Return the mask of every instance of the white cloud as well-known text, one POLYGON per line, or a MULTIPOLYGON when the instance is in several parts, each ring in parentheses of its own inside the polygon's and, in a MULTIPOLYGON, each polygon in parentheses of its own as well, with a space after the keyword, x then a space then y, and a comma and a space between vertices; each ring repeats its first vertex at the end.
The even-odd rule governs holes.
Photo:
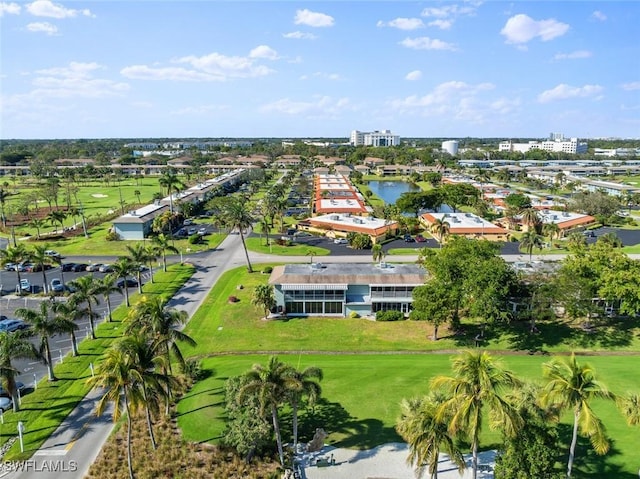
POLYGON ((388 22, 380 21, 376 22, 378 27, 384 27, 386 26, 408 31, 423 28, 424 24, 421 19, 415 18, 397 18, 388 22))
POLYGON ((21 8, 20 4, 15 3, 11 2, 13 3, 0 2, 0 17, 2 17, 5 13, 9 14, 16 15, 20 14, 21 8))
POLYGON ((592 18, 599 21, 605 21, 607 20, 607 16, 602 12, 597 10, 592 13, 591 18, 592 18))
POLYGON ((294 101, 288 98, 281 99, 271 103, 263 105, 260 110, 265 113, 279 113, 287 115, 302 115, 309 119, 330 118, 337 118, 343 111, 352 109, 350 102, 347 98, 341 98, 337 99, 327 96, 315 96, 309 101, 294 101))
POLYGON ((28 12, 35 16, 47 17, 59 19, 75 17, 79 15, 91 17, 94 17, 90 10, 86 9, 80 10, 66 8, 60 4, 56 4, 48 0, 36 0, 26 6, 28 12))
POLYGON ((554 89, 547 90, 538 95, 538 102, 543 103, 548 103, 553 101, 574 98, 582 98, 598 96, 603 91, 603 87, 599 85, 585 85, 581 87, 575 87, 565 84, 560 84, 553 88, 554 89))
POLYGON ((298 25, 306 25, 312 27, 330 27, 334 25, 334 18, 328 15, 322 13, 316 12, 311 11, 307 9, 297 11, 295 16, 294 23, 298 25))
POLYGON ((307 33, 299 31, 293 31, 295 32, 291 32, 283 34, 284 39, 285 38, 292 39, 307 39, 312 40, 317 38, 316 36, 310 33, 307 33))
POLYGON ((263 58, 273 60, 279 59, 277 52, 268 46, 264 45, 260 45, 250 51, 249 58, 263 58))
POLYGON ((217 112, 226 110, 230 110, 228 106, 220 105, 197 105, 183 108, 178 110, 170 111, 169 113, 170 115, 181 116, 206 115, 213 112, 217 112))
POLYGON ((563 35, 569 30, 570 26, 554 19, 541 20, 537 21, 524 14, 518 14, 508 19, 500 33, 506 37, 506 43, 519 44, 526 43, 538 36, 542 41, 548 41, 563 35))
POLYGON ((398 43, 408 48, 419 50, 448 50, 455 51, 456 47, 452 44, 443 41, 438 39, 432 39, 428 37, 419 37, 415 38, 407 38, 398 43))
POLYGON ((450 29, 453 23, 454 22, 450 20, 438 19, 428 23, 428 26, 433 26, 441 29, 442 30, 446 30, 450 29))
POLYGON ((33 32, 42 32, 48 35, 56 35, 58 31, 57 27, 47 22, 35 22, 29 23, 26 27, 28 31, 33 32))
POLYGON ((580 59, 589 58, 592 56, 592 52, 585 50, 579 50, 574 52, 566 53, 559 53, 554 56, 554 60, 576 59, 580 59))
POLYGON ((405 77, 406 80, 413 81, 419 80, 422 76, 422 72, 419 70, 415 70, 413 71, 408 73, 405 77))
POLYGON ((313 77, 325 79, 333 81, 337 81, 342 79, 340 75, 335 73, 316 72, 311 75, 303 75, 299 78, 302 80, 307 80, 313 77))
POLYGON ((249 78, 265 76, 271 74, 273 70, 263 65, 258 64, 257 60, 262 58, 277 59, 277 52, 264 44, 253 49, 247 57, 233 56, 227 56, 217 53, 213 53, 199 57, 191 55, 172 60, 171 64, 187 64, 190 68, 181 66, 133 65, 123 68, 120 73, 127 78, 142 80, 183 81, 205 82, 210 81, 225 81, 236 78, 249 78))
POLYGON ((640 90, 640 81, 633 81, 635 82, 631 82, 623 84, 622 87, 625 90, 629 91, 640 90))

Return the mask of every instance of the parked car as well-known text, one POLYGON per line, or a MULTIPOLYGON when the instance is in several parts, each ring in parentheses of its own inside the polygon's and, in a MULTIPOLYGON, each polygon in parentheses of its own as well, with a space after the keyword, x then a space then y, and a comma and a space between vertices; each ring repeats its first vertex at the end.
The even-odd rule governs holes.
POLYGON ((206 227, 202 227, 198 229, 198 234, 202 236, 207 234, 207 230, 206 227))
POLYGON ((31 292, 32 290, 32 286, 29 280, 24 278, 20 280, 20 285, 19 283, 20 290, 22 290, 24 292, 31 292))
POLYGON ((423 235, 419 234, 415 236, 415 241, 418 242, 422 243, 427 241, 425 237, 423 235))
POLYGON ((74 272, 79 272, 86 271, 88 264, 82 263, 75 263, 72 270, 74 272))
POLYGON ((187 234, 190 236, 196 234, 197 234, 197 228, 194 227, 190 227, 189 229, 188 227, 187 234))
POLYGON ((12 408, 13 404, 11 398, 2 396, 1 398, 0 396, 0 408, 3 412, 8 410, 12 408))
POLYGON ((334 239, 334 244, 348 244, 348 240, 344 238, 338 238, 334 239))
POLYGON ((68 272, 73 271, 74 266, 75 268, 75 263, 63 263, 61 266, 61 270, 64 272, 68 272))
POLYGON ((98 270, 98 271, 102 273, 106 273, 113 272, 114 270, 112 265, 108 264, 102 264, 98 270))
POLYGON ((183 222, 183 226, 189 226, 193 224, 193 220, 191 219, 185 219, 183 222))
POLYGON ((94 264, 91 264, 86 267, 86 271, 91 272, 99 272, 100 267, 104 266, 103 265, 102 263, 98 263, 94 264))
POLYGON ((59 253, 54 250, 46 250, 44 254, 47 256, 54 257, 59 257, 60 255, 59 253))
POLYGON ((409 234, 405 234, 404 237, 404 241, 409 243, 410 242, 415 242, 414 238, 410 235, 409 234))
POLYGON ((21 320, 13 319, 13 320, 2 322, 0 322, 0 332, 14 332, 20 330, 28 329, 30 327, 29 324, 21 320))
MULTIPOLYGON (((126 286, 129 287, 136 287, 138 286, 138 282, 136 279, 132 278, 127 278, 126 281, 126 286)), ((116 285, 119 288, 124 288, 125 286, 125 279, 121 278, 117 280, 116 285)))
POLYGON ((2 322, 10 320, 11 318, 8 317, 4 315, 0 315, 0 322, 2 322))
POLYGON ((52 265, 46 263, 42 265, 37 263, 36 264, 32 264, 28 270, 28 271, 35 272, 40 272, 44 267, 44 270, 49 270, 53 268, 52 265))
MULTIPOLYGON (((16 389, 21 392, 23 392, 26 388, 25 384, 19 381, 16 381, 15 386, 16 384, 16 389)), ((0 396, 4 396, 8 397, 9 395, 8 390, 7 392, 1 384, 0 386, 0 396)))
POLYGON ((51 291, 57 293, 63 293, 65 288, 60 278, 55 278, 53 279, 52 279, 50 284, 51 288, 51 291))

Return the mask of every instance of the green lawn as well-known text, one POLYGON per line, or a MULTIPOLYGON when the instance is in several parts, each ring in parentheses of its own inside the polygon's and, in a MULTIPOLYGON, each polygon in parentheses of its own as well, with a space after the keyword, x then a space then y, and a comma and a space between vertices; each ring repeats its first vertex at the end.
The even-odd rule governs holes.
MULTIPOLYGON (((59 381, 49 382, 45 379, 39 382, 37 391, 24 395, 19 413, 8 412, 4 414, 4 421, 0 426, 0 445, 16 436, 17 421, 22 421, 27 429, 24 438, 25 453, 21 454, 17 441, 4 456, 5 460, 24 459, 30 457, 53 432, 89 391, 86 381, 90 376, 90 363, 97 363, 105 349, 117 338, 121 336, 121 324, 128 311, 125 304, 113 311, 114 322, 100 324, 97 328, 97 340, 83 340, 79 345, 80 356, 74 357, 68 355, 63 362, 54 368, 59 381)), ((160 295, 166 298, 171 298, 191 276, 194 270, 193 266, 176 264, 169 267, 167 273, 159 272, 154 275, 154 283, 145 284, 143 290, 145 295, 160 295)), ((131 301, 134 305, 140 297, 135 290, 131 290, 131 301)))
MULTIPOLYGON (((365 449, 388 442, 401 440, 395 432, 394 426, 399 414, 399 401, 428 393, 430 377, 450 372, 450 355, 405 355, 401 354, 379 355, 280 355, 281 360, 300 368, 312 365, 322 368, 325 377, 322 382, 323 400, 312 413, 306 410, 301 416, 301 441, 310 440, 316 427, 324 427, 330 434, 327 442, 335 446, 365 449)), ((195 385, 178 405, 178 422, 188 440, 217 442, 224 428, 223 393, 225 379, 243 373, 255 363, 265 363, 268 356, 224 356, 206 359, 202 364, 209 376, 195 385)), ((577 477, 635 478, 637 467, 630 459, 636 457, 638 430, 627 426, 614 405, 600 401, 593 404, 596 412, 605 421, 608 433, 612 440, 612 450, 607 456, 598 457, 587 452, 586 441, 580 440, 576 457, 577 477)), ((616 394, 636 389, 640 383, 640 356, 618 357, 602 357, 580 358, 594 366, 603 382, 616 394)), ((549 357, 523 355, 500 357, 506 365, 521 377, 536 381, 541 381, 541 366, 549 357)), ((494 447, 500 440, 499 434, 485 427, 482 437, 482 447, 494 447)), ((560 427, 563 441, 568 449, 571 414, 566 414, 560 427)), ((287 441, 290 433, 290 420, 285 413, 282 427, 287 441)))
POLYGON ((248 250, 259 253, 290 256, 309 256, 311 261, 311 256, 322 256, 330 254, 330 250, 321 247, 313 246, 302 243, 298 243, 294 242, 289 246, 275 244, 281 235, 270 235, 271 246, 266 245, 266 237, 251 237, 245 238, 246 245, 248 250))

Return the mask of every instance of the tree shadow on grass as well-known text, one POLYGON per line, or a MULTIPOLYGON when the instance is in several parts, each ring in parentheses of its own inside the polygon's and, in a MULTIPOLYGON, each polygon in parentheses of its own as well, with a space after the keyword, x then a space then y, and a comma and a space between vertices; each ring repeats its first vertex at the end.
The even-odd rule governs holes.
POLYGON ((532 354, 541 353, 545 353, 546 349, 552 347, 571 341, 575 335, 576 330, 564 322, 556 322, 552 321, 535 323, 535 331, 531 332, 531 324, 528 322, 520 322, 514 321, 509 323, 502 323, 492 324, 487 330, 487 335, 491 338, 498 340, 506 340, 510 349, 521 351, 527 351, 532 354))

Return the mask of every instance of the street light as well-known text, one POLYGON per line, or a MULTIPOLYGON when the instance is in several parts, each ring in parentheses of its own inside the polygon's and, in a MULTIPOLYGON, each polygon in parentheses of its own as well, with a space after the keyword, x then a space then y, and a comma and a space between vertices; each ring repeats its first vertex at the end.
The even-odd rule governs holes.
POLYGON ((23 437, 24 431, 24 425, 22 421, 18 421, 17 428, 19 435, 20 449, 22 454, 24 451, 23 437))

